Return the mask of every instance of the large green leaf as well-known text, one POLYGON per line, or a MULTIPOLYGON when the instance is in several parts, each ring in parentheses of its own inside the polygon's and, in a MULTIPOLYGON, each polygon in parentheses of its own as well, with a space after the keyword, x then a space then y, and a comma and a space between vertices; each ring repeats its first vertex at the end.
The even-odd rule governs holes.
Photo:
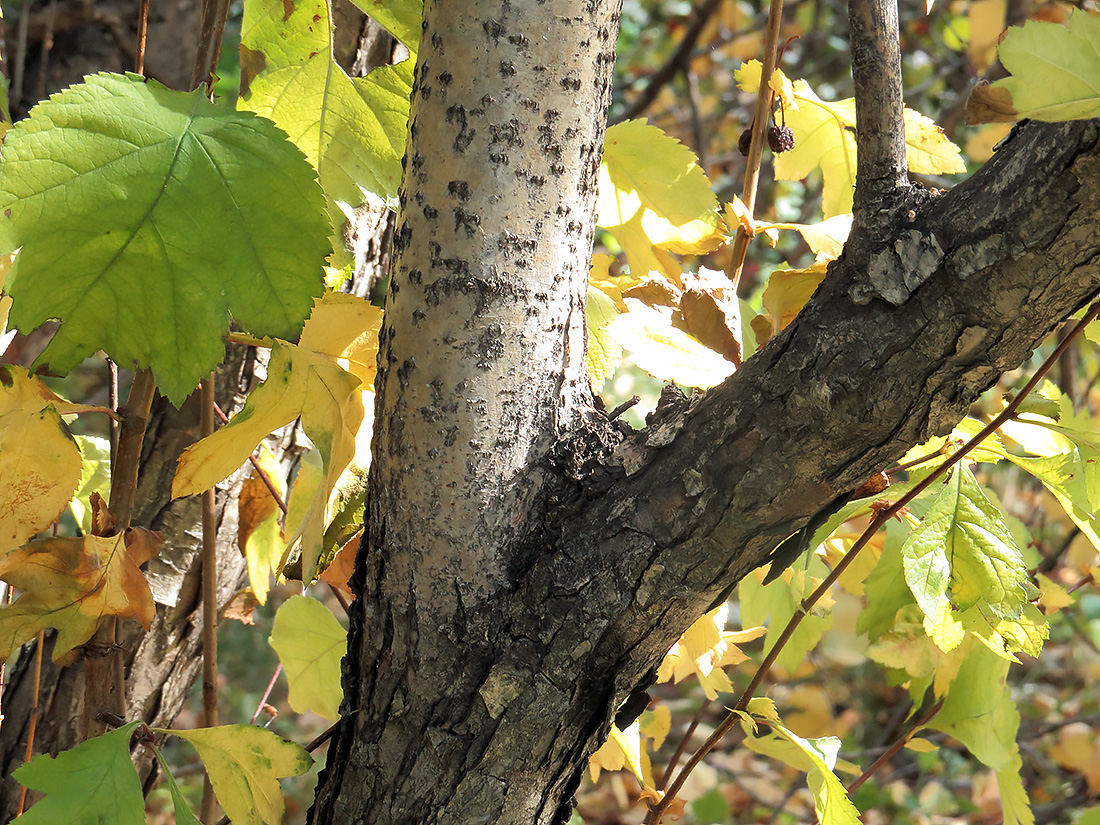
POLYGON ((1020 618, 1027 600, 1027 569, 1021 553, 1004 522, 1000 509, 988 498, 965 465, 959 465, 937 496, 920 526, 911 533, 902 548, 905 579, 926 618, 926 628, 941 650, 951 650, 962 641, 966 627, 957 614, 976 607, 993 616, 1009 620, 1020 618))
POLYGON ((376 69, 364 78, 350 79, 331 58, 329 10, 325 0, 304 0, 292 3, 281 0, 245 0, 241 52, 241 92, 237 107, 266 116, 287 132, 318 171, 334 223, 343 223, 339 204, 356 207, 370 196, 394 206, 401 172, 412 79, 412 61, 376 69))
POLYGON ((343 697, 341 682, 341 661, 346 651, 346 633, 330 610, 314 599, 304 596, 293 596, 278 609, 273 624, 270 643, 278 654, 289 681, 289 704, 298 712, 312 711, 323 717, 334 720, 339 719, 339 707, 343 697))
POLYGON ((54 757, 42 754, 15 770, 13 775, 22 785, 47 795, 16 820, 20 825, 141 825, 146 822, 141 784, 130 758, 129 743, 132 735, 141 722, 132 722, 120 728, 85 742, 54 757))
POLYGON ((322 267, 329 231, 314 174, 297 149, 267 120, 215 106, 198 93, 179 93, 136 75, 99 74, 44 101, 8 133, 0 158, 0 247, 6 252, 21 247, 4 290, 14 299, 10 321, 24 331, 55 318, 62 323, 40 361, 63 373, 100 348, 123 366, 151 367, 162 392, 178 405, 221 359, 230 316, 253 335, 295 338, 322 287, 322 267))

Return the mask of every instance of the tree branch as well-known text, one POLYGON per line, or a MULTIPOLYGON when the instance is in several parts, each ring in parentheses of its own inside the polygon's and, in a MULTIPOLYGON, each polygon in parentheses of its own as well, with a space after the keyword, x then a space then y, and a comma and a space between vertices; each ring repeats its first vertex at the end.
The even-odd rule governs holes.
POLYGON ((896 0, 849 0, 849 26, 856 109, 857 177, 853 211, 857 222, 875 221, 874 216, 895 206, 900 195, 908 190, 903 109, 903 91, 897 5, 896 0))

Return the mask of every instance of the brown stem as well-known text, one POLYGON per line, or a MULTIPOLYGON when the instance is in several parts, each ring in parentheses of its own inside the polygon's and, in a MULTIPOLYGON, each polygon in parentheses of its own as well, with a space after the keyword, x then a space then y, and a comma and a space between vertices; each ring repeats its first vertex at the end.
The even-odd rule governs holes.
MULTIPOLYGON (((773 99, 770 81, 776 66, 779 35, 782 21, 783 0, 770 0, 769 17, 766 33, 760 83, 751 134, 751 139, 741 199, 750 214, 754 211, 765 133, 768 127, 773 99)), ((735 289, 738 284, 742 273, 746 252, 752 236, 744 226, 739 226, 734 245, 731 261, 727 272, 735 289)))
POLYGON ((1008 420, 1026 397, 1058 361, 1063 352, 1091 321, 1100 316, 1100 302, 1097 302, 1047 358, 1017 396, 978 433, 956 452, 949 456, 929 475, 889 507, 880 511, 848 552, 793 615, 759 666, 731 712, 684 766, 662 799, 652 809, 646 822, 657 823, 695 767, 741 719, 751 699, 802 620, 849 566, 879 528, 911 502, 1008 420))
POLYGON ((139 17, 139 25, 137 39, 137 45, 135 61, 135 72, 138 74, 144 74, 144 68, 147 33, 149 5, 149 0, 140 0, 139 17))
MULTIPOLYGON (((202 675, 202 690, 205 727, 214 727, 218 725, 217 669, 217 532, 215 491, 213 487, 202 494, 202 526, 203 532, 202 565, 203 662, 202 675)), ((214 433, 214 410, 215 402, 214 373, 201 384, 200 434, 203 439, 214 433)), ((214 821, 217 804, 208 774, 204 781, 201 815, 203 825, 211 825, 214 821)))
MULTIPOLYGON (((128 529, 133 508, 142 446, 147 422, 155 392, 155 383, 150 370, 139 370, 134 375, 126 405, 119 411, 121 420, 112 471, 109 507, 112 534, 119 534, 128 529)), ((84 647, 85 663, 84 671, 85 697, 82 725, 82 739, 87 739, 103 734, 107 729, 106 719, 125 716, 124 695, 124 680, 122 654, 117 642, 117 619, 109 615, 101 623, 93 637, 84 647)))
POLYGON ((265 690, 258 703, 255 711, 250 721, 250 724, 255 724, 261 713, 271 693, 282 670, 282 664, 279 662, 265 690))
POLYGON ((229 0, 202 0, 202 18, 199 45, 191 80, 191 88, 195 89, 201 84, 206 84, 208 96, 211 91, 220 53, 220 49, 229 8, 229 0))
POLYGON ((661 776, 656 782, 657 789, 662 790, 667 780, 671 775, 683 754, 690 739, 694 733, 711 703, 711 699, 705 699, 691 721, 661 776))

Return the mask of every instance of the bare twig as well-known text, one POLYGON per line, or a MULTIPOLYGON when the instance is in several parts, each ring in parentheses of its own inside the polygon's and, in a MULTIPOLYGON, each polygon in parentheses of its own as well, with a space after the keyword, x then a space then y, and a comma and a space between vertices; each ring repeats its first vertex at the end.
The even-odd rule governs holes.
POLYGON ((660 778, 656 780, 656 786, 658 790, 662 790, 666 782, 673 772, 694 733, 711 703, 711 699, 705 699, 685 731, 660 778))
POLYGON ((144 68, 149 8, 149 0, 140 0, 139 17, 139 23, 136 54, 135 61, 135 72, 138 74, 144 74, 144 68))
MULTIPOLYGON (((260 464, 254 453, 249 456, 249 460, 258 476, 267 488, 277 504, 283 516, 287 515, 288 507, 270 475, 260 464)), ((223 424, 227 424, 230 419, 215 402, 214 409, 215 413, 223 424)))
POLYGON ((250 721, 250 724, 255 724, 268 700, 279 676, 282 671, 281 661, 277 666, 263 694, 258 703, 255 711, 250 721))
POLYGON ((206 84, 207 94, 211 93, 229 8, 229 0, 202 0, 202 19, 199 46, 191 80, 191 88, 195 89, 201 84, 206 84))
POLYGON ((941 698, 932 707, 918 718, 904 735, 898 737, 891 746, 887 749, 848 787, 847 792, 851 794, 884 765, 906 745, 918 731, 936 716, 942 707, 945 698, 941 698))

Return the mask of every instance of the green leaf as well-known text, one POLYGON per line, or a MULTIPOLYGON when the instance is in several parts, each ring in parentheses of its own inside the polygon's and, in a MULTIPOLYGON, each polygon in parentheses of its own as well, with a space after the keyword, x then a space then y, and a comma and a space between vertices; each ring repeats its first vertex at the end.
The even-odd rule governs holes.
POLYGON ((413 56, 417 54, 421 31, 423 0, 353 0, 354 4, 362 11, 386 29, 407 47, 413 56))
MULTIPOLYGON (((992 93, 994 101, 1012 111, 1009 120, 1028 118, 1045 121, 1062 121, 1100 117, 1100 19, 1081 9, 1073 11, 1063 25, 1040 21, 1029 21, 1022 27, 1010 28, 998 47, 998 55, 1003 65, 1013 76, 996 82, 979 93, 979 99, 992 93)), ((972 116, 973 106, 968 102, 968 116, 972 116)), ((971 122, 989 122, 980 118, 971 122)))
POLYGON ((774 732, 769 736, 758 738, 746 732, 746 744, 751 750, 774 757, 798 770, 807 772, 807 783, 814 797, 818 821, 823 825, 860 825, 859 812, 851 802, 841 782, 833 771, 841 745, 841 740, 833 736, 814 739, 803 739, 774 720, 769 720, 769 724, 774 732))
POLYGON ((893 627, 898 611, 904 607, 913 604, 913 596, 905 580, 901 547, 909 528, 893 520, 886 524, 886 536, 881 555, 874 569, 865 581, 864 590, 867 605, 861 612, 857 621, 857 632, 867 634, 871 641, 875 641, 893 627))
POLYGON ((967 467, 957 467, 934 501, 920 526, 913 531, 902 547, 905 578, 925 616, 928 633, 942 650, 950 651, 962 641, 964 629, 954 613, 977 606, 997 617, 1008 619, 1019 618, 1026 600, 1027 571, 1022 555, 1003 520, 1001 512, 986 496, 967 467))
POLYGON ((346 633, 331 611, 315 600, 305 596, 293 596, 282 605, 276 614, 269 643, 278 654, 289 681, 289 704, 298 713, 312 711, 328 719, 335 720, 339 718, 339 707, 343 697, 341 682, 341 661, 346 651, 346 633))
POLYGON ((354 207, 369 199, 395 205, 401 169, 412 81, 412 61, 376 69, 366 77, 353 80, 331 59, 330 22, 327 0, 300 0, 288 4, 280 0, 245 0, 242 26, 240 107, 268 117, 287 133, 318 171, 334 227, 346 221, 340 205, 354 207))
POLYGON ((266 120, 213 105, 200 92, 179 93, 135 75, 97 74, 43 102, 9 132, 3 147, 0 182, 0 245, 6 252, 21 246, 5 288, 14 300, 10 321, 25 331, 53 318, 62 323, 39 361, 63 373, 100 348, 124 366, 152 367, 159 389, 177 406, 224 356, 223 337, 232 318, 256 336, 296 337, 316 295, 322 291, 322 265, 329 233, 313 173, 298 151, 266 120))
POLYGON ((1016 740, 1020 717, 1006 683, 1009 663, 980 645, 970 642, 971 647, 965 650, 958 671, 945 696, 942 708, 929 725, 956 738, 981 762, 996 772, 1002 795, 1002 806, 1005 823, 1032 823, 1033 819, 1027 804, 1027 796, 1020 781, 1019 770, 1022 764, 1016 740))
POLYGON ((141 785, 130 756, 129 744, 134 731, 143 723, 135 721, 113 731, 87 741, 54 757, 43 753, 15 770, 13 775, 22 785, 47 795, 16 820, 21 825, 145 825, 145 808, 141 785))
MULTIPOLYGON (((808 593, 809 581, 800 574, 789 583, 781 578, 764 586, 754 573, 742 579, 738 587, 741 609, 741 621, 743 626, 749 627, 767 625, 768 631, 764 647, 765 654, 773 647, 779 635, 800 606, 801 598, 808 593)), ((832 616, 810 614, 803 619, 778 656, 776 662, 779 666, 791 671, 805 659, 806 654, 816 646, 825 631, 832 623, 832 616)))
POLYGON ((303 748, 280 737, 274 733, 251 725, 228 725, 218 727, 187 730, 162 730, 187 741, 198 751, 219 802, 234 825, 280 825, 284 811, 283 793, 277 779, 306 773, 314 762, 303 748))
POLYGON ((173 803, 175 819, 174 825, 202 825, 187 803, 183 794, 159 748, 153 748, 161 768, 162 774, 168 786, 173 803))

